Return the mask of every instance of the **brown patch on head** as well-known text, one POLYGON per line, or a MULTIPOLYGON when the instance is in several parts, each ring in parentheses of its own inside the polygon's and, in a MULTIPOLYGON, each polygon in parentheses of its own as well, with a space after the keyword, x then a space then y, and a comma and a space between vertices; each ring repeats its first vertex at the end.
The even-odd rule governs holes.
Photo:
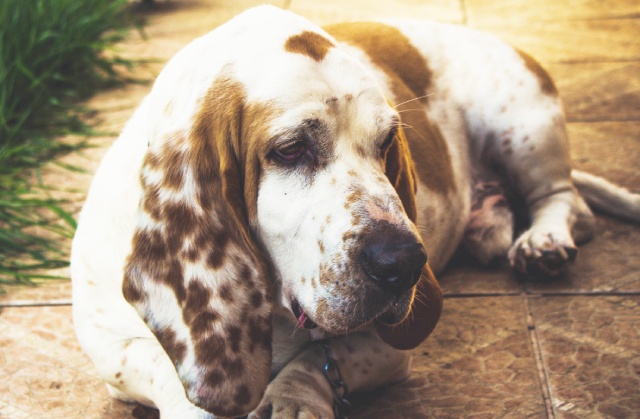
POLYGON ((337 39, 362 49, 371 59, 389 78, 396 105, 395 109, 401 114, 404 130, 399 129, 396 139, 387 154, 387 174, 393 185, 403 185, 404 191, 398 190, 399 194, 410 193, 414 183, 407 178, 412 177, 414 169, 411 157, 407 158, 407 154, 413 154, 413 160, 417 162, 417 174, 422 182, 430 189, 440 193, 455 191, 455 187, 452 164, 447 145, 438 128, 428 120, 423 107, 427 102, 426 95, 431 83, 432 73, 424 57, 398 29, 381 23, 361 22, 339 24, 326 27, 327 32, 337 39))
POLYGON ((343 41, 359 47, 369 55, 373 62, 387 73, 396 75, 400 80, 391 80, 394 84, 400 82, 410 89, 414 97, 426 103, 424 96, 431 81, 431 73, 424 58, 402 33, 396 28, 381 23, 371 22, 355 22, 331 25, 323 28, 338 41, 343 41))
POLYGON ((305 31, 300 34, 292 36, 287 39, 284 47, 285 51, 305 55, 317 62, 323 60, 327 53, 334 45, 329 39, 315 32, 305 31))
POLYGON ((555 85, 552 79, 546 70, 532 57, 526 53, 520 50, 516 49, 517 53, 519 54, 528 70, 535 75, 539 83, 541 91, 546 95, 555 96, 559 96, 555 85))

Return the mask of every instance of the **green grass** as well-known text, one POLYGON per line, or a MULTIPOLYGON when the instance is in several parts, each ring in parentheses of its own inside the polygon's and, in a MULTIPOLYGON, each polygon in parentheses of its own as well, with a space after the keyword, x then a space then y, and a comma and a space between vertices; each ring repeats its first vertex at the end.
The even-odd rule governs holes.
POLYGON ((73 234, 76 225, 63 200, 54 198, 55 186, 43 184, 40 174, 42 166, 86 145, 84 141, 61 140, 65 135, 83 138, 92 132, 87 122, 90 112, 79 104, 99 90, 127 81, 121 70, 131 67, 131 62, 118 58, 113 49, 115 44, 124 39, 129 28, 139 25, 126 7, 127 0, 0 0, 0 284, 32 282, 51 277, 42 272, 68 265, 65 244, 73 234))

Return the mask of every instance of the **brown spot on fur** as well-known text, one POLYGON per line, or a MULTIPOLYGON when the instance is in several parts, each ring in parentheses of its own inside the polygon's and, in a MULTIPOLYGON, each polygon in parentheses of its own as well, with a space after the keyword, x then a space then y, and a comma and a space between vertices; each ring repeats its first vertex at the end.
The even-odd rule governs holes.
POLYGON ((220 316, 215 312, 208 310, 194 314, 196 315, 190 323, 190 327, 191 335, 196 337, 201 336, 213 328, 216 323, 221 320, 220 316))
POLYGON ((175 190, 179 190, 183 187, 184 177, 183 171, 187 166, 185 160, 185 155, 179 151, 172 141, 168 141, 163 147, 163 151, 164 159, 167 160, 166 166, 164 171, 163 186, 175 190))
POLYGON ((195 355, 199 362, 205 365, 217 365, 221 359, 225 356, 225 346, 224 339, 215 333, 210 333, 210 335, 195 342, 195 355))
POLYGON ((168 202, 162 207, 163 219, 166 220, 166 229, 168 232, 168 243, 173 246, 177 246, 181 244, 185 237, 193 231, 197 226, 198 218, 194 212, 194 208, 183 202, 177 203, 170 203, 168 202))
POLYGON ((226 331, 227 335, 226 340, 229 345, 234 353, 237 353, 240 349, 240 344, 242 335, 242 331, 239 327, 235 326, 229 326, 226 331))
POLYGON ((269 333, 271 326, 271 319, 260 319, 254 318, 248 322, 247 336, 251 344, 250 347, 249 352, 254 352, 256 348, 263 347, 270 348, 271 342, 271 337, 269 333))
POLYGON ((234 397, 234 402, 237 404, 242 406, 248 403, 248 402, 251 398, 250 392, 249 388, 245 385, 241 385, 238 389, 234 397))
POLYGON ((224 358, 220 363, 222 369, 226 375, 227 379, 236 379, 241 377, 243 373, 245 368, 243 363, 241 359, 239 358, 232 359, 228 358, 224 358))
POLYGON ((208 372, 205 376, 205 381, 212 387, 218 386, 223 384, 225 380, 225 376, 219 369, 215 369, 213 370, 208 372))
POLYGON ((205 287, 198 279, 190 281, 187 289, 185 303, 183 310, 183 318, 185 322, 188 325, 200 314, 204 312, 209 304, 212 295, 211 290, 205 287))
POLYGON ((142 301, 143 297, 142 292, 137 283, 129 281, 124 281, 122 287, 123 295, 128 302, 132 304, 142 301))
POLYGON ((363 197, 363 191, 359 188, 355 188, 347 197, 344 206, 347 210, 348 209, 355 204, 359 203, 362 201, 363 197))
POLYGON ((143 209, 152 219, 156 221, 161 220, 162 216, 161 212, 160 195, 159 188, 157 185, 147 186, 147 192, 142 202, 143 209))
POLYGON ((552 96, 557 96, 558 94, 557 90, 553 81, 549 74, 542 67, 535 59, 526 53, 520 50, 516 49, 517 53, 519 54, 528 70, 535 75, 538 80, 540 87, 541 91, 545 94, 552 96))
POLYGON ((176 334, 172 329, 167 327, 155 331, 155 335, 167 354, 171 359, 175 366, 179 366, 183 361, 186 354, 187 347, 185 342, 177 339, 176 334))
POLYGON ((210 250, 206 260, 209 267, 213 269, 217 269, 221 267, 225 259, 225 254, 223 249, 215 248, 210 250))
POLYGON ((251 304, 254 308, 258 308, 263 304, 264 298, 261 292, 256 290, 252 292, 250 300, 251 300, 251 304))
POLYGON ((325 253, 325 249, 324 245, 321 240, 318 240, 318 244, 319 248, 321 254, 324 254, 325 253))
POLYGON ((288 38, 284 48, 287 52, 296 53, 308 56, 317 62, 323 60, 330 48, 334 46, 330 40, 323 36, 317 33, 309 31, 305 31, 300 34, 288 38))
POLYGON ((417 173, 422 182, 430 189, 440 193, 455 191, 455 187, 452 164, 447 145, 439 129, 428 120, 422 105, 428 101, 425 96, 430 85, 432 74, 423 56, 398 29, 381 23, 364 22, 332 25, 325 28, 336 39, 353 45, 365 51, 371 59, 389 78, 397 110, 401 113, 403 125, 407 127, 406 130, 399 129, 396 139, 386 154, 386 174, 399 193, 408 215, 415 214, 415 202, 411 202, 410 195, 415 193, 414 170, 413 160, 417 162, 417 173))
POLYGON ((227 303, 232 303, 235 299, 233 291, 230 284, 223 284, 223 285, 219 287, 218 292, 221 299, 227 303))

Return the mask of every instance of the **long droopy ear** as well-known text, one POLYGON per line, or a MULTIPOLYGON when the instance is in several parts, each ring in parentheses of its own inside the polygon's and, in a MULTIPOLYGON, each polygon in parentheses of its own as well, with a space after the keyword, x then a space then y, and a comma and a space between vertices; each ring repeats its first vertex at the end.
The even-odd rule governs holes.
MULTIPOLYGON (((392 326, 377 323, 376 328, 382 339, 390 345, 397 349, 413 349, 426 339, 434 329, 440 317, 443 297, 440 287, 428 264, 426 264, 422 271, 421 277, 417 285, 411 310, 406 319, 398 325, 392 326)), ((395 140, 386 155, 386 174, 398 193, 408 217, 415 223, 417 219, 416 194, 417 188, 413 163, 407 140, 402 130, 399 126, 395 140)))
POLYGON ((228 79, 219 79, 202 100, 189 128, 152 141, 144 161, 140 179, 143 192, 139 208, 139 217, 124 277, 123 293, 127 301, 135 307, 173 362, 189 400, 204 410, 223 417, 244 416, 258 405, 269 381, 271 357, 271 305, 268 268, 258 244, 254 241, 249 227, 251 213, 255 213, 256 169, 248 169, 248 141, 242 126, 248 126, 244 94, 239 84, 228 79))

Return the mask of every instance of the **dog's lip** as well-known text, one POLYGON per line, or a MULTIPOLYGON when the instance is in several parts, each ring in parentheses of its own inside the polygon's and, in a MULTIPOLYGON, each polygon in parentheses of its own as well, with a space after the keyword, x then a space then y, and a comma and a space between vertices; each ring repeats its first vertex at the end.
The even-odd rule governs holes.
POLYGON ((409 313, 404 309, 398 311, 398 306, 401 302, 402 298, 398 298, 393 300, 387 308, 380 312, 374 319, 376 323, 389 326, 393 326, 398 324, 402 322, 406 317, 409 313))
POLYGON ((298 326, 305 329, 314 329, 319 326, 312 320, 307 315, 302 308, 298 301, 294 299, 291 303, 291 310, 297 320, 298 326))

